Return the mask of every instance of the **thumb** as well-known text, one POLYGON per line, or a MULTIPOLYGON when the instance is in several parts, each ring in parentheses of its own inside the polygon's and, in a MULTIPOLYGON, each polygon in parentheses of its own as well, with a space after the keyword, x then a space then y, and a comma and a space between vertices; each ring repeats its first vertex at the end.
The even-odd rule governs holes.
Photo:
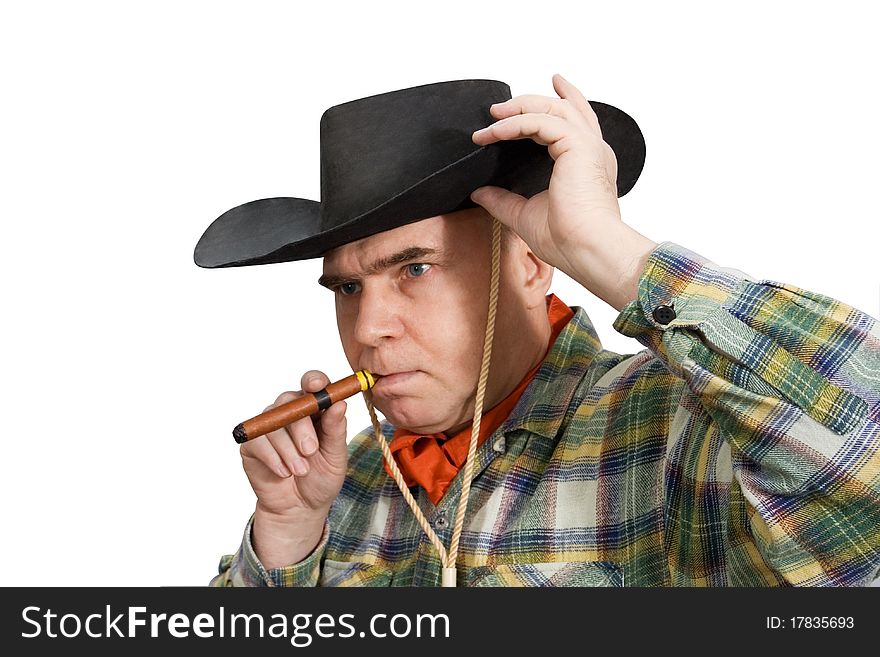
POLYGON ((471 200, 486 209, 492 216, 518 233, 517 229, 523 209, 527 201, 524 197, 499 187, 491 186, 485 186, 477 189, 470 196, 471 200))

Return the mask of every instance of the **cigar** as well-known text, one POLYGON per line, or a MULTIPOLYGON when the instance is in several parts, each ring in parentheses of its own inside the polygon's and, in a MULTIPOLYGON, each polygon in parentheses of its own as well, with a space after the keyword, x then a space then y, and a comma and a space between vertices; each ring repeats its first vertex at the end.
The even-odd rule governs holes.
POLYGON ((298 420, 329 408, 331 404, 372 388, 380 377, 371 373, 367 370, 361 370, 341 380, 330 384, 326 388, 314 393, 307 393, 296 399, 276 407, 237 425, 232 432, 236 443, 240 444, 276 430, 298 420))

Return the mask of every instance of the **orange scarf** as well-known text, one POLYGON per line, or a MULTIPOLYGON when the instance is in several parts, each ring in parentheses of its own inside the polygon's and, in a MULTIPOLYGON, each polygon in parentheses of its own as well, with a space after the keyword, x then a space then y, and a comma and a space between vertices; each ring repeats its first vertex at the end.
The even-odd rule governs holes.
MULTIPOLYGON (((437 505, 444 495, 450 484, 466 461, 471 435, 472 423, 450 438, 442 433, 428 435, 414 434, 402 428, 396 430, 389 446, 408 486, 420 485, 425 489, 432 502, 437 505)), ((534 367, 505 399, 482 415, 477 445, 482 444, 508 417, 540 367, 540 363, 534 367)), ((547 352, 575 313, 552 293, 547 298, 548 317, 552 330, 547 352)), ((385 471, 391 474, 386 462, 385 471)))

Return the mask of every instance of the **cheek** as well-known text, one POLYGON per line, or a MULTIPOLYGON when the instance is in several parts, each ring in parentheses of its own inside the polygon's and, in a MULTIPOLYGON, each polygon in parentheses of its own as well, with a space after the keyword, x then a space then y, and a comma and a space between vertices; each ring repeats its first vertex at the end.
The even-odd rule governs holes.
POLYGON ((436 373, 445 378, 467 376, 479 370, 483 339, 485 309, 474 303, 474 294, 459 290, 455 293, 434 296, 414 312, 411 321, 407 322, 408 334, 421 351, 430 355, 436 373))
POLYGON ((341 309, 339 303, 337 303, 336 314, 338 331, 343 350, 350 363, 356 363, 361 351, 361 347, 353 337, 356 316, 346 312, 341 309))

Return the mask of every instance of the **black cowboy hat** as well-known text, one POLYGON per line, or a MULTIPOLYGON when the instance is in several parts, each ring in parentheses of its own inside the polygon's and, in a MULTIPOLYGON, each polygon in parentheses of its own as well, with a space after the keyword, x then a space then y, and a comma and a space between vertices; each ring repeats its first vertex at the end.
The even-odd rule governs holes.
MULTIPOLYGON (((425 85, 367 97, 332 107, 321 116, 320 130, 321 201, 285 197, 256 200, 231 209, 213 221, 195 246, 194 259, 199 267, 214 268, 266 264, 314 258, 344 244, 415 221, 476 206, 468 195, 482 185, 497 185, 527 197, 547 189, 554 162, 545 147, 527 139, 478 146, 472 142, 472 132, 494 122, 488 106, 512 98, 508 84, 490 80, 460 80, 425 85)), ((645 160, 645 142, 635 121, 620 109, 595 101, 588 101, 597 115, 604 139, 613 150, 618 162, 618 196, 623 196, 634 186, 645 160)))

